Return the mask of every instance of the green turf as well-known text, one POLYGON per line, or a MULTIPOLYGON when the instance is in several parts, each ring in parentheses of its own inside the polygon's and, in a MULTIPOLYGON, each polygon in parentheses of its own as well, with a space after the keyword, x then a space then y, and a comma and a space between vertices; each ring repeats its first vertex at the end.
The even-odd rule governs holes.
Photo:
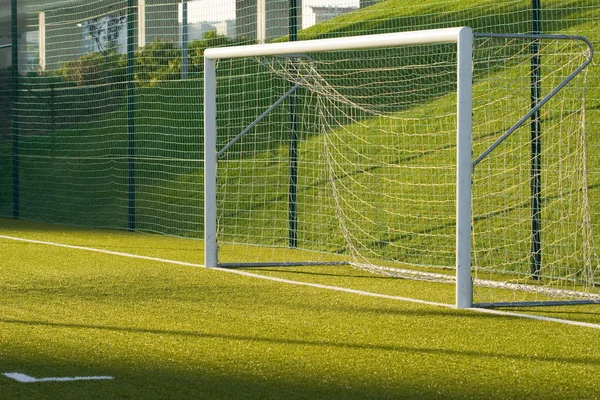
MULTIPOLYGON (((461 311, 260 280, 217 271, 0 239, 2 255, 0 294, 0 372, 21 372, 35 377, 111 375, 114 381, 76 382, 18 383, 0 375, 0 398, 23 399, 74 399, 311 398, 402 398, 439 399, 487 398, 596 399, 600 389, 596 376, 600 360, 596 350, 600 342, 596 329, 461 311)), ((136 253, 191 262, 199 258, 200 242, 153 235, 71 228, 45 224, 0 220, 0 234, 136 253)), ((418 291, 421 298, 440 301, 450 300, 453 287, 394 280, 344 268, 334 274, 322 267, 297 270, 253 272, 302 281, 347 287, 384 294, 418 291)), ((577 319, 598 323, 600 314, 598 306, 576 308, 577 319)), ((537 309, 536 313, 554 314, 556 309, 537 309)))

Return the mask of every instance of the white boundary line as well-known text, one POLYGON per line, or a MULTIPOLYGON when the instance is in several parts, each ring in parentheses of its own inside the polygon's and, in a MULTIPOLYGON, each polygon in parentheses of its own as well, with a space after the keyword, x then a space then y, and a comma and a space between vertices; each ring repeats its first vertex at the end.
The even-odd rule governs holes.
POLYGON ((37 378, 25 374, 14 372, 9 373, 5 373, 1 374, 9 378, 15 380, 22 383, 49 382, 51 381, 60 382, 78 381, 85 380, 112 380, 115 378, 111 376, 86 376, 64 377, 55 377, 37 378))
MULTIPOLYGON (((397 296, 376 293, 359 290, 321 284, 297 281, 287 279, 261 275, 241 270, 220 268, 211 268, 211 270, 236 274, 248 277, 272 281, 281 283, 349 293, 358 295, 382 298, 425 305, 455 309, 454 305, 397 296)), ((193 267, 203 267, 205 265, 180 261, 159 258, 107 250, 88 247, 51 242, 0 235, 0 239, 4 239, 29 243, 47 245, 71 249, 87 251, 105 254, 172 264, 193 267)), ((596 329, 600 329, 600 324, 598 324, 533 315, 502 311, 492 309, 474 308, 469 308, 470 311, 502 316, 521 318, 543 321, 596 329)))

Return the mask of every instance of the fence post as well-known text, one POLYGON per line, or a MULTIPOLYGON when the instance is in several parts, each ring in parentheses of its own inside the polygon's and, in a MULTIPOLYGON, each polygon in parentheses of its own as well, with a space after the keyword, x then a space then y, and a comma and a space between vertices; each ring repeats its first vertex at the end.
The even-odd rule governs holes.
POLYGON ((187 0, 182 0, 182 56, 181 75, 181 79, 188 79, 188 42, 189 38, 188 27, 188 5, 187 0))
POLYGON ((135 211, 135 162, 134 158, 135 152, 135 104, 134 81, 134 20, 135 16, 134 7, 134 0, 128 0, 127 23, 127 69, 126 73, 127 77, 127 115, 128 137, 128 229, 132 231, 135 230, 136 218, 135 211))
MULTIPOLYGON (((297 247, 297 198, 298 152, 298 138, 296 114, 296 101, 295 93, 291 93, 289 97, 290 115, 290 148, 289 152, 290 166, 289 193, 289 247, 293 248, 297 247)), ((289 0, 289 41, 297 41, 297 4, 296 0, 289 0)), ((292 88, 294 83, 290 82, 292 88)))
MULTIPOLYGON (((531 203, 532 228, 531 251, 531 271, 533 279, 539 279, 542 261, 541 236, 541 139, 541 112, 538 108, 531 117, 530 131, 531 139, 531 194, 532 198, 531 203)), ((532 56, 531 61, 531 108, 534 108, 538 103, 541 96, 541 79, 539 45, 539 39, 532 41, 531 52, 532 56)), ((532 34, 541 34, 541 0, 532 0, 532 34)))
POLYGON ((11 77, 12 88, 11 93, 12 109, 11 113, 12 133, 12 156, 13 206, 13 219, 20 219, 20 186, 19 163, 19 115, 18 111, 19 95, 19 71, 18 48, 18 29, 17 0, 11 0, 11 36, 12 44, 11 48, 12 52, 11 77))

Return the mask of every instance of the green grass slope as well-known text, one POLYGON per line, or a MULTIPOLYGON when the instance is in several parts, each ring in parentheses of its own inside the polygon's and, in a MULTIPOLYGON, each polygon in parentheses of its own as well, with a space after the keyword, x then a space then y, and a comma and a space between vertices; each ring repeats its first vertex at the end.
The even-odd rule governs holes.
MULTIPOLYGON (((126 108, 121 107, 115 110, 90 109, 90 117, 78 124, 51 134, 24 133, 20 140, 21 218, 87 226, 126 228, 128 208, 128 129, 126 108)), ((162 83, 153 87, 135 88, 135 189, 137 229, 183 236, 201 237, 203 228, 202 187, 202 82, 197 80, 162 83)), ((288 115, 285 103, 228 153, 226 163, 234 165, 222 182, 234 182, 241 190, 221 194, 224 226, 236 226, 232 231, 223 230, 224 238, 233 241, 252 241, 261 236, 268 238, 269 244, 285 247, 287 243, 287 149, 288 115)), ((424 2, 407 8, 403 2, 389 0, 317 25, 299 33, 305 39, 465 25, 484 31, 523 32, 528 30, 528 2, 498 3, 494 1, 450 3, 424 2)), ((325 161, 322 157, 322 139, 310 122, 301 127, 304 133, 300 147, 300 172, 303 188, 298 195, 300 235, 305 247, 339 253, 347 252, 346 241, 337 228, 335 200, 328 185, 325 161)), ((219 147, 235 135, 278 98, 286 87, 285 82, 261 74, 252 82, 240 80, 243 76, 256 71, 256 66, 233 64, 234 73, 224 77, 224 89, 219 92, 219 101, 232 106, 218 118, 226 123, 219 139, 219 147)), ((552 33, 575 33, 588 35, 596 44, 600 41, 594 21, 599 16, 597 10, 579 7, 564 0, 545 3, 552 33), (561 19, 551 19, 562 9, 561 19)), ((362 124, 349 124, 335 133, 339 141, 348 145, 342 156, 350 169, 337 172, 348 193, 368 184, 369 174, 353 167, 352 145, 361 145, 354 139, 365 134, 362 124)), ((426 96, 410 99, 413 108, 398 111, 398 115, 428 115, 434 110, 452 109, 454 100, 448 87, 434 85, 434 89, 426 96)), ((407 236, 395 237, 376 225, 360 227, 369 233, 366 247, 378 248, 386 258, 398 258, 388 243, 411 240, 407 236)), ((11 165, 9 157, 2 157, 2 214, 11 215, 11 165)), ((431 230, 439 239, 438 246, 448 242, 452 234, 452 219, 438 219, 432 227, 419 227, 424 231, 431 230)), ((588 76, 588 106, 592 111, 598 107, 600 75, 591 70, 588 76)), ((439 146, 432 137, 428 153, 413 162, 435 165, 439 146)), ((594 156, 588 162, 592 189, 599 183, 600 164, 594 156)), ((450 201, 436 215, 451 215, 452 186, 440 193, 450 201)), ((450 248, 444 260, 420 259, 421 264, 452 265, 450 248)), ((587 122, 590 127, 600 126, 599 112, 587 113, 587 122)), ((397 206, 382 196, 372 199, 372 203, 391 209, 397 206)), ((432 245, 423 241, 409 245, 419 258, 418 249, 432 245)), ((502 132, 504 122, 488 126, 488 132, 502 132)), ((599 145, 595 137, 590 135, 590 155, 599 145)), ((430 205, 423 205, 414 214, 425 214, 431 210, 430 205)), ((3 154, 10 154, 10 142, 2 140, 3 154)), ((417 221, 403 221, 406 230, 414 229, 417 221)), ((385 53, 375 52, 382 64, 390 59, 385 53)), ((361 88, 349 89, 349 95, 362 96, 361 88)), ((592 200, 592 215, 600 215, 596 202, 592 200)), ((428 55, 417 54, 421 63, 426 63, 428 55)), ((314 106, 310 99, 303 103, 307 110, 314 106)), ((589 192, 592 199, 598 198, 597 190, 589 192)), ((364 123, 379 124, 376 119, 364 123)), ((514 212, 527 214, 523 208, 514 212)), ((355 67, 351 59, 346 66, 355 67)), ((485 88, 485 77, 479 83, 485 88)), ((388 146, 382 137, 382 147, 388 146)))

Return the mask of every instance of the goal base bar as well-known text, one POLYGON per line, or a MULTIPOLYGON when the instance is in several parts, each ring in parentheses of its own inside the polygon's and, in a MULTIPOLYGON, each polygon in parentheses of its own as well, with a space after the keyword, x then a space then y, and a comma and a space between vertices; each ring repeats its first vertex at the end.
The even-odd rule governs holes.
POLYGON ((308 266, 343 266, 352 265, 348 262, 266 262, 264 263, 221 263, 217 264, 217 268, 249 268, 272 267, 285 267, 308 266))
POLYGON ((600 300, 584 299, 580 300, 566 300, 548 301, 526 302, 507 302, 485 303, 474 303, 472 307, 475 308, 489 308, 512 307, 525 307, 532 306, 530 307, 551 306, 564 306, 577 305, 596 304, 600 304, 600 300))

